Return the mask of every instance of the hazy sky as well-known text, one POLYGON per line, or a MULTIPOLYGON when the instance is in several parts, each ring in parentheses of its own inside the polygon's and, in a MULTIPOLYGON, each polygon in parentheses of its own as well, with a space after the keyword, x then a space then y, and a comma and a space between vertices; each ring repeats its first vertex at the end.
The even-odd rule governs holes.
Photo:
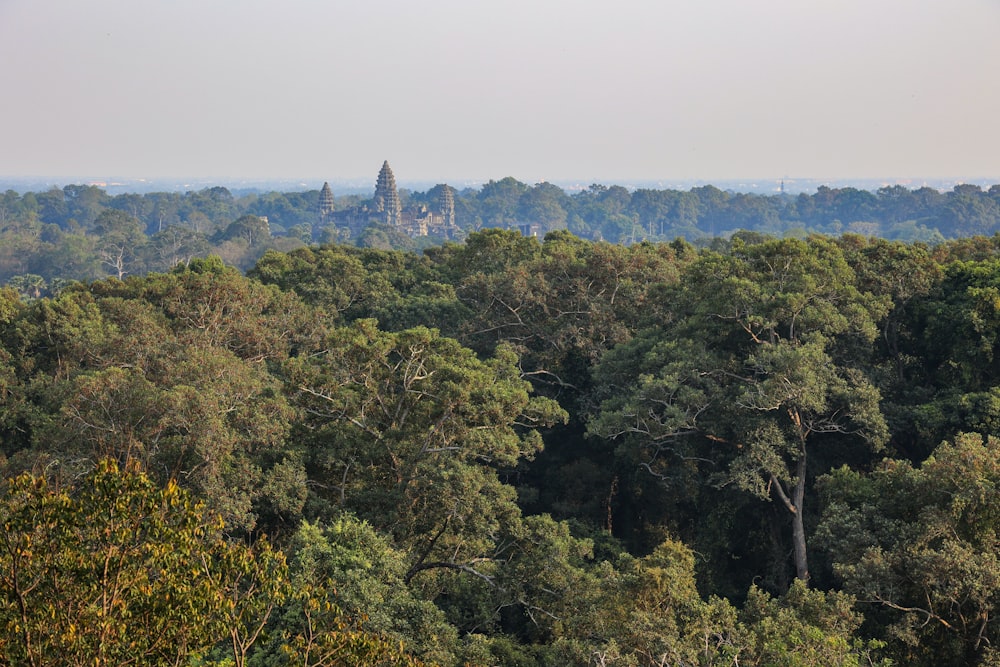
POLYGON ((283 178, 338 179, 374 176, 386 158, 400 180, 453 181, 514 176, 522 180, 721 179, 739 178, 1000 177, 1000 0, 503 0, 0 0, 0 176, 283 178))

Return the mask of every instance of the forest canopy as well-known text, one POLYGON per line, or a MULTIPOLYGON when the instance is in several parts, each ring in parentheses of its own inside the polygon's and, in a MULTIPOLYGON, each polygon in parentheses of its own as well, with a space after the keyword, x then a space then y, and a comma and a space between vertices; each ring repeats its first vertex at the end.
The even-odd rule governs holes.
MULTIPOLYGON (((263 209, 265 196, 236 197, 224 190, 117 198, 87 187, 3 199, 3 266, 17 268, 0 294, 0 652, 8 664, 142 665, 918 665, 1000 665, 1000 529, 1000 237, 964 235, 994 230, 997 187, 938 194, 885 189, 875 194, 824 192, 798 198, 746 196, 705 189, 676 194, 690 203, 695 243, 685 240, 653 194, 597 186, 573 195, 505 180, 454 198, 466 217, 461 239, 438 239, 423 249, 316 240, 311 214, 263 209), (931 244, 843 232, 862 218, 880 226, 910 222, 936 231, 931 244), (942 227, 944 211, 977 201, 984 227, 942 227), (775 212, 773 227, 747 225, 732 216, 737 200, 775 212), (530 217, 552 227, 541 237, 498 227, 530 217), (627 225, 625 235, 608 233, 611 218, 627 225)), ((377 227, 366 239, 421 241, 377 227)))

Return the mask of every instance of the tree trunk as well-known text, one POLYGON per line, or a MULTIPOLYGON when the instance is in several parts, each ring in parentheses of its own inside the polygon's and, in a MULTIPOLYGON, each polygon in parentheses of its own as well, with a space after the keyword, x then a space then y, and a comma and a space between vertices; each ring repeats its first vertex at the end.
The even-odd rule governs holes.
POLYGON ((771 566, 767 576, 769 580, 765 580, 768 589, 776 591, 787 591, 790 587, 791 583, 787 567, 788 548, 787 535, 785 531, 787 518, 784 508, 771 503, 770 508, 772 516, 768 520, 768 534, 769 538, 768 553, 771 566))
POLYGON ((803 508, 806 479, 806 451, 804 445, 800 453, 800 457, 797 463, 797 477, 793 493, 793 503, 795 508, 792 521, 793 552, 797 578, 808 584, 809 576, 806 548, 806 538, 804 525, 803 508))

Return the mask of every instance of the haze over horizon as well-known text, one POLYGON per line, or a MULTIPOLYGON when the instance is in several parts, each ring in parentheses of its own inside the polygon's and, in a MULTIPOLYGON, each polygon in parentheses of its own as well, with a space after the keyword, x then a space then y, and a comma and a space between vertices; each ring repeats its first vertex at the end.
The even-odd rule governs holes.
POLYGON ((1000 3, 996 0, 904 0, 820 2, 719 0, 705 3, 576 0, 514 1, 489 7, 456 0, 386 0, 374 3, 244 0, 150 2, 0 0, 0 85, 7 95, 0 114, 4 135, 0 176, 258 179, 369 179, 387 158, 401 181, 473 181, 511 175, 523 181, 726 180, 745 178, 929 179, 1000 178, 1000 134, 990 130, 1000 112, 1000 90, 993 70, 1000 61, 1000 3))

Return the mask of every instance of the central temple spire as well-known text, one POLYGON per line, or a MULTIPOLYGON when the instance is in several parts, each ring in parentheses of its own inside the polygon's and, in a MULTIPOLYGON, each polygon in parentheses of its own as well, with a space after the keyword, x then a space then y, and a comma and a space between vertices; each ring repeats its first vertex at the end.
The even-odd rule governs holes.
POLYGON ((328 182, 324 182, 319 197, 319 202, 320 224, 324 226, 331 223, 333 218, 333 214, 335 210, 334 196, 328 182))
POLYGON ((399 226, 401 219, 401 204, 394 176, 387 160, 383 164, 378 176, 373 203, 376 212, 380 214, 380 219, 388 225, 399 226))

